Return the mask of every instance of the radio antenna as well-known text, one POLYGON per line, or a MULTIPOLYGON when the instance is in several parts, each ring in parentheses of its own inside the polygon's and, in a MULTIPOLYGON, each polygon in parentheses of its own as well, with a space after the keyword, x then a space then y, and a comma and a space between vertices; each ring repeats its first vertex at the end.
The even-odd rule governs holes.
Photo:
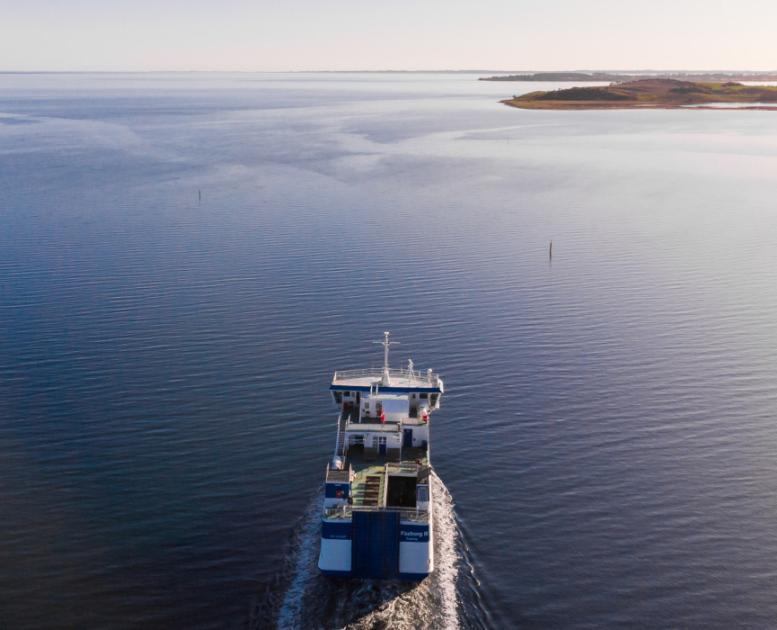
POLYGON ((387 387, 390 383, 389 368, 389 349, 391 345, 399 345, 399 342, 390 341, 390 331, 384 331, 384 337, 383 341, 373 341, 374 344, 382 345, 384 349, 384 360, 382 380, 381 384, 387 387))

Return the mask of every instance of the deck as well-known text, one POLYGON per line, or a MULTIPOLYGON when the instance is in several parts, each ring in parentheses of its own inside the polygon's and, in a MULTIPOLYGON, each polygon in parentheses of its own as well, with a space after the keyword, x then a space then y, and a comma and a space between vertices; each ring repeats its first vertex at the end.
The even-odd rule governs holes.
POLYGON ((418 475, 421 482, 425 475, 429 462, 426 449, 405 446, 402 450, 402 456, 400 460, 390 458, 384 455, 371 456, 365 453, 363 447, 355 446, 348 450, 345 464, 346 470, 349 466, 353 471, 352 489, 351 494, 353 507, 380 507, 385 505, 386 477, 388 472, 418 475))
MULTIPOLYGON (((438 374, 431 372, 423 372, 406 369, 393 369, 389 370, 390 385, 382 387, 383 389, 394 388, 419 389, 432 389, 440 391, 442 383, 438 374)), ((384 372, 382 368, 369 368, 367 369, 339 371, 335 372, 331 384, 335 388, 369 389, 381 381, 384 372)))

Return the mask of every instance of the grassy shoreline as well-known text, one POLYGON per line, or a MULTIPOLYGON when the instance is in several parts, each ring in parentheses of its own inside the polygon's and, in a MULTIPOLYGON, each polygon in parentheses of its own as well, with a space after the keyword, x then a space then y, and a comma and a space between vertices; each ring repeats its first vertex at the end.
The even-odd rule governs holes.
POLYGON ((749 86, 734 82, 694 82, 669 79, 645 79, 596 87, 575 87, 559 90, 534 92, 500 101, 506 105, 523 109, 551 109, 555 110, 592 109, 667 109, 693 106, 692 109, 721 109, 711 104, 726 103, 753 104, 735 108, 746 110, 777 110, 777 86, 749 86))

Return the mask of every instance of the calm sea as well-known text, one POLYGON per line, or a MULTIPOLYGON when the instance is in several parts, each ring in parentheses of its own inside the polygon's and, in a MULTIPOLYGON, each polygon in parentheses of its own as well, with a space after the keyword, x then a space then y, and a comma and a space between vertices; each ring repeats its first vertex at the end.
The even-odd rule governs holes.
POLYGON ((765 628, 777 619, 777 114, 759 111, 523 111, 499 105, 498 99, 549 85, 489 83, 464 74, 0 74, 0 628, 78 628, 413 627, 538 628, 646 627, 765 628), (331 584, 315 574, 317 502, 325 464, 334 444, 335 412, 326 393, 332 370, 379 364, 383 329, 400 341, 393 360, 441 372, 448 392, 433 420, 433 459, 438 475, 438 573, 418 588, 374 583, 331 584))

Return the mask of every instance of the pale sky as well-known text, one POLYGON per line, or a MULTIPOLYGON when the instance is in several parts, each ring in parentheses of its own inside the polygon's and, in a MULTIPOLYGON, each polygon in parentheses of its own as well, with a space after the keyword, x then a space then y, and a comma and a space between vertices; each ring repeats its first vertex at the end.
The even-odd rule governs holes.
POLYGON ((209 0, 0 0, 0 70, 233 70, 248 71, 390 69, 732 69, 777 70, 777 0, 383 0, 209 0))

